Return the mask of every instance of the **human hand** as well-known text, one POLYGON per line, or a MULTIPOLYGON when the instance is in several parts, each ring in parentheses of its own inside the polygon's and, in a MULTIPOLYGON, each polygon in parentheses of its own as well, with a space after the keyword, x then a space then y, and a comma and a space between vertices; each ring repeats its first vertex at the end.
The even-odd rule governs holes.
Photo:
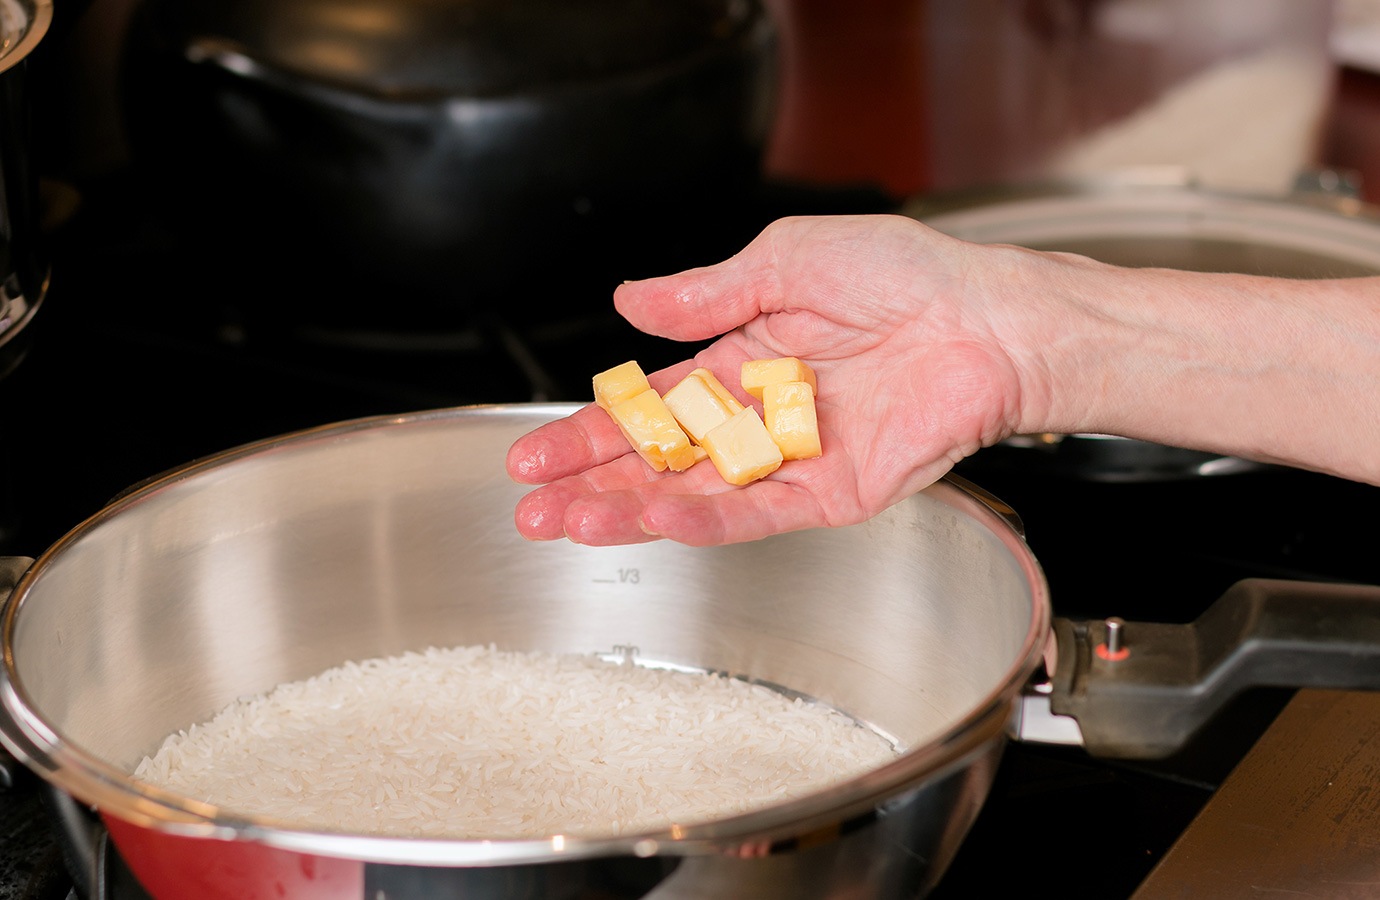
POLYGON ((823 452, 817 459, 788 461, 769 477, 740 488, 726 484, 709 464, 681 472, 655 472, 636 455, 606 413, 593 405, 522 437, 508 452, 507 470, 518 482, 544 484, 521 500, 515 517, 521 534, 532 539, 568 538, 588 545, 630 543, 663 537, 693 545, 725 544, 808 527, 844 525, 863 521, 940 477, 959 459, 1014 432, 1021 420, 1022 367, 986 317, 997 280, 974 255, 975 247, 938 234, 907 218, 883 216, 792 219, 775 223, 738 255, 719 265, 621 286, 615 293, 615 307, 636 327, 652 334, 689 342, 725 335, 693 359, 648 377, 662 393, 697 365, 711 369, 745 404, 752 401, 738 385, 739 366, 748 359, 796 356, 818 373, 817 409, 823 452))

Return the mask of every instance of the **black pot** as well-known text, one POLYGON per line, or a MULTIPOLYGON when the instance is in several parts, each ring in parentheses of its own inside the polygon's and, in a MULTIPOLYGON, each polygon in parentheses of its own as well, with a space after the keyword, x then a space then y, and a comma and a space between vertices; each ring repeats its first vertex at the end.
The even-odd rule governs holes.
POLYGON ((36 174, 30 159, 31 129, 28 80, 28 57, 47 31, 52 18, 51 0, 0 0, 0 377, 18 363, 21 331, 30 322, 47 289, 47 269, 39 235, 39 210, 36 174))
POLYGON ((182 228, 202 228, 216 241, 232 273, 284 272, 315 288, 300 297, 313 316, 355 321, 403 317, 407 308, 451 309, 518 299, 532 312, 566 303, 584 282, 597 282, 601 304, 617 281, 696 261, 672 258, 702 234, 715 234, 715 254, 743 236, 721 233, 727 207, 742 203, 755 182, 769 124, 774 33, 757 0, 473 0, 443 4, 424 0, 302 0, 148 0, 132 26, 126 57, 126 108, 134 156, 182 228), (533 289, 564 286, 559 295, 533 289))

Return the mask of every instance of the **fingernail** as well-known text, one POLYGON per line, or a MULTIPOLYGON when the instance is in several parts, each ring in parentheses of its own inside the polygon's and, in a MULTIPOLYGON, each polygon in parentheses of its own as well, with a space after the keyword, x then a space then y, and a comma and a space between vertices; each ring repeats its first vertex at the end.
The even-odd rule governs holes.
POLYGON ((647 535, 655 537, 661 537, 660 533, 648 527, 643 518, 639 515, 638 522, 639 528, 647 535))

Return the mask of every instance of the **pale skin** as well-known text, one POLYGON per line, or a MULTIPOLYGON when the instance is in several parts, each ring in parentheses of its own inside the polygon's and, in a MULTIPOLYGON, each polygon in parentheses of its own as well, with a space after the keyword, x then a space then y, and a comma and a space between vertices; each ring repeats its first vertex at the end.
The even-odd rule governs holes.
POLYGON ((1107 266, 1079 256, 970 244, 946 237, 900 216, 794 218, 775 223, 740 253, 719 265, 623 285, 614 294, 615 307, 638 329, 675 340, 699 341, 723 335, 693 359, 649 376, 653 386, 664 392, 695 366, 707 366, 747 404, 736 377, 743 360, 796 355, 817 371, 822 457, 788 462, 767 478, 744 487, 727 486, 708 463, 681 473, 656 473, 633 452, 604 411, 592 405, 520 438, 508 452, 507 471, 518 482, 540 485, 519 503, 515 523, 525 538, 603 545, 669 539, 696 546, 754 540, 777 532, 859 523, 938 479, 963 457, 1014 434, 1098 432, 1290 465, 1380 485, 1380 279, 1293 280, 1107 266))

